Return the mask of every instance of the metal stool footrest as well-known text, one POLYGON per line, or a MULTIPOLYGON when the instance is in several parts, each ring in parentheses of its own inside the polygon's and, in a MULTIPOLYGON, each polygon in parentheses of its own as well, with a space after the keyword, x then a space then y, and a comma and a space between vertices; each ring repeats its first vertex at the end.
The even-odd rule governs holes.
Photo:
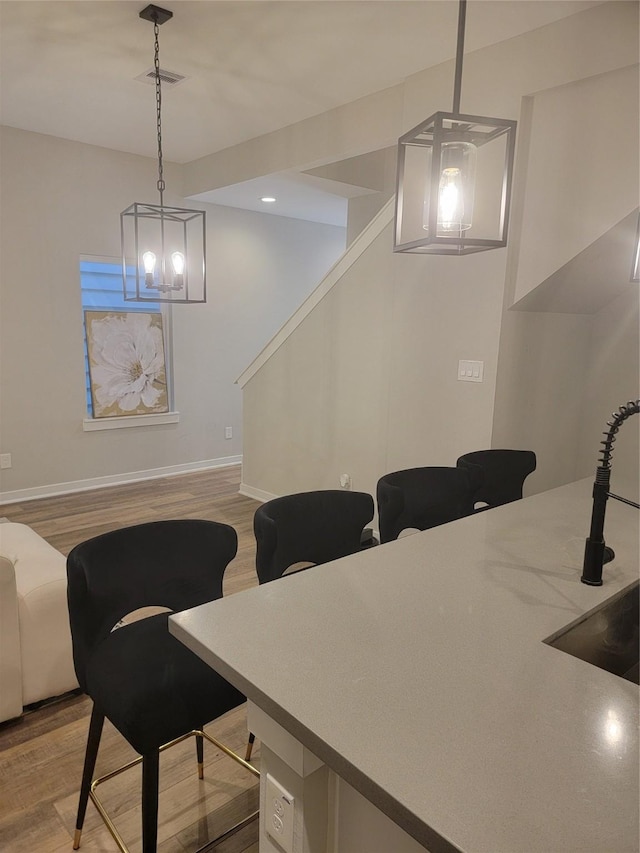
MULTIPOLYGON (((91 785, 89 795, 105 825, 122 853, 130 853, 129 849, 125 843, 96 793, 96 789, 99 785, 132 768, 142 762, 142 755, 137 758, 106 774, 94 780, 91 785)), ((159 753, 164 751, 191 737, 201 736, 257 777, 261 775, 257 769, 218 740, 203 730, 193 730, 159 747, 159 753)), ((195 853, 206 853, 243 828, 258 817, 260 811, 256 811, 233 826, 215 839, 208 842, 195 853)), ((81 830, 76 830, 74 837, 73 849, 78 850, 80 845, 81 830)), ((199 767, 199 778, 203 778, 199 767)))

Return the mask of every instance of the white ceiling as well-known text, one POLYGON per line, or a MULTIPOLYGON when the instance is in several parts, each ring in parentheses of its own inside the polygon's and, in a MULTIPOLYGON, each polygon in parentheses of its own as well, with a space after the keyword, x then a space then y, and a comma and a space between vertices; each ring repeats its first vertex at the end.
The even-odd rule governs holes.
POLYGON ((347 219, 347 198, 359 194, 356 187, 348 185, 337 186, 335 182, 321 181, 309 182, 304 174, 296 172, 284 172, 261 177, 192 196, 193 200, 284 216, 344 227, 347 219), (275 197, 276 203, 263 202, 262 197, 275 197), (344 192, 343 187, 351 191, 344 192))
MULTIPOLYGON (((188 77, 173 89, 163 87, 163 151, 166 159, 184 163, 288 125, 398 83, 411 74, 455 56, 458 0, 267 0, 210 2, 206 0, 158 0, 157 5, 173 10, 174 18, 160 27, 160 67, 188 77)), ((68 2, 29 0, 0 0, 0 122, 6 125, 132 153, 156 156, 154 88, 135 79, 153 66, 153 25, 137 16, 147 0, 72 0, 68 2)), ((530 30, 597 4, 598 0, 472 0, 468 3, 465 51, 470 51, 530 30)), ((240 187, 258 208, 261 186, 240 187)), ((318 201, 323 190, 309 188, 318 201)), ((338 206, 345 207, 344 199, 336 195, 338 206)), ((304 185, 294 179, 299 195, 304 185)))

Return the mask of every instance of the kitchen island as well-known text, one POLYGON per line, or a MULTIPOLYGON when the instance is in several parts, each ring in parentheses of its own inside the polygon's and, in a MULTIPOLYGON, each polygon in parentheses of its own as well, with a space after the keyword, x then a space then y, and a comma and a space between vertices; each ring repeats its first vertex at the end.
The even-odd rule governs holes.
MULTIPOLYGON (((397 853, 425 848, 433 853, 631 853, 639 848, 638 686, 548 645, 543 641, 638 579, 638 510, 609 500, 604 536, 617 555, 604 569, 604 586, 595 588, 580 583, 582 558, 591 512, 591 480, 584 480, 380 546, 170 617, 170 631, 249 697, 249 724, 263 742, 261 808, 265 810, 265 769, 296 796, 294 851, 334 850, 338 853, 397 853)), ((260 852, 280 849, 261 828, 260 852)))

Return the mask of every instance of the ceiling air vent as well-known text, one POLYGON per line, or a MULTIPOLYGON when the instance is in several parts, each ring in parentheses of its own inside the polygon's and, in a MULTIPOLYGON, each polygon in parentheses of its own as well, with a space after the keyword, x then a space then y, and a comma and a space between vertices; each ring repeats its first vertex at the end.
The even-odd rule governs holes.
MULTIPOLYGON (((160 68, 159 72, 161 83, 168 86, 169 88, 173 88, 188 78, 183 75, 160 68)), ((133 79, 153 85, 155 85, 155 70, 153 67, 133 79)))

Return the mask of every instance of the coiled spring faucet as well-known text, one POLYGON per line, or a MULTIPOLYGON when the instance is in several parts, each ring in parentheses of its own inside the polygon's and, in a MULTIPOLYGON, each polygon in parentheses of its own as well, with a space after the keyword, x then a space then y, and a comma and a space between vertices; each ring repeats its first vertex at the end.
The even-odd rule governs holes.
POLYGON ((600 442, 602 447, 593 488, 593 504, 590 533, 586 543, 581 581, 586 584, 596 586, 602 585, 602 572, 603 564, 613 559, 615 555, 612 549, 605 545, 603 533, 607 498, 610 497, 640 509, 638 503, 609 492, 613 445, 616 439, 616 435, 622 423, 629 417, 640 412, 640 400, 634 400, 620 407, 618 412, 613 412, 611 420, 607 422, 608 430, 604 432, 605 440, 600 442))

